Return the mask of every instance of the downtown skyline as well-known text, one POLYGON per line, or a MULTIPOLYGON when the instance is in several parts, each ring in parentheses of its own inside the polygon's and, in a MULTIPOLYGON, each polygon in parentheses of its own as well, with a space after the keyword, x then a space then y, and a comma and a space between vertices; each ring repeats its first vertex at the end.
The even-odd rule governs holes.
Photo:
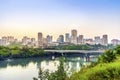
MULTIPOLYGON (((12 41, 16 40, 14 41, 20 41, 20 42, 25 39, 25 40, 28 39, 29 40, 30 39, 34 39, 34 41, 39 41, 40 39, 40 41, 44 39, 47 39, 49 36, 49 38, 51 41, 49 42, 59 42, 59 37, 60 39, 60 43, 62 38, 63 39, 62 42, 70 42, 75 44, 79 42, 78 40, 77 42, 77 39, 81 40, 81 39, 85 40, 89 40, 87 41, 92 40, 94 42, 95 39, 99 37, 101 40, 103 36, 106 35, 107 35, 107 39, 109 40, 107 40, 110 44, 111 42, 111 40, 110 40, 108 35, 107 34, 99 35, 94 35, 93 39, 92 37, 87 37, 83 34, 79 34, 77 30, 76 29, 72 29, 70 33, 66 32, 65 34, 59 34, 55 40, 54 37, 54 36, 50 34, 48 34, 45 36, 43 32, 39 32, 36 34, 37 38, 35 37, 31 37, 26 35, 22 36, 22 38, 21 39, 14 36, 8 35, 4 36, 0 36, 1 38, 0 39, 4 40, 5 39, 9 39, 7 40, 11 39, 12 41), (72 39, 73 41, 74 42, 71 41, 72 39), (75 39, 75 43, 74 41, 75 39), (15 40, 12 40, 13 39, 15 40)), ((113 39, 118 39, 116 38, 115 38, 113 39)))
MULTIPOLYGON (((30 47, 44 47, 51 46, 66 45, 72 45, 70 44, 79 45, 88 44, 92 45, 99 44, 106 46, 109 44, 108 41, 108 35, 106 34, 102 35, 102 37, 100 36, 95 36, 93 40, 93 38, 85 38, 84 35, 82 35, 78 34, 77 30, 76 29, 72 29, 74 30, 71 30, 71 34, 69 33, 64 34, 66 35, 62 35, 60 34, 56 41, 53 41, 53 37, 55 37, 48 34, 46 37, 44 37, 42 32, 38 32, 37 37, 38 35, 37 39, 32 37, 33 38, 26 36, 22 36, 24 37, 20 40, 19 40, 13 36, 2 36, 2 38, 0 40, 0 45, 5 46, 7 46, 13 44, 19 44, 19 43, 24 46, 25 45, 29 46, 30 47)), ((115 39, 112 40, 113 46, 114 44, 118 44, 120 43, 119 39, 118 41, 115 39)))
POLYGON ((99 36, 94 36, 94 38, 90 38, 86 37, 82 34, 78 34, 77 30, 76 29, 72 29, 71 32, 72 33, 67 33, 63 35, 61 34, 60 33, 56 40, 53 40, 53 37, 55 37, 49 34, 45 37, 44 37, 42 32, 38 32, 37 37, 38 38, 26 36, 24 35, 21 40, 16 38, 17 37, 12 36, 8 35, 10 36, 2 36, 2 38, 0 38, 0 45, 5 46, 7 46, 11 44, 19 44, 19 43, 24 46, 25 45, 29 46, 30 47, 40 47, 53 46, 64 45, 68 45, 72 44, 79 45, 87 44, 94 45, 98 45, 100 44, 106 46, 110 44, 115 45, 113 46, 118 45, 120 44, 120 40, 119 39, 115 39, 109 40, 109 36, 106 34, 99 36))
POLYGON ((24 36, 34 37, 37 38, 37 35, 35 35, 39 32, 42 32, 45 38, 48 34, 55 36, 53 38, 55 41, 60 34, 64 35, 66 33, 70 33, 71 29, 76 29, 78 32, 78 34, 83 34, 85 37, 90 38, 94 38, 94 36, 99 36, 104 34, 108 34, 110 40, 115 38, 120 39, 120 23, 119 25, 120 19, 120 4, 119 6, 120 1, 116 0, 70 0, 1 0, 0 3, 0 11, 1 9, 0 18, 0 37, 10 35, 20 39, 24 36))
POLYGON ((25 35, 20 36, 22 37, 18 37, 18 35, 14 36, 14 35, 7 34, 9 35, 2 35, 1 34, 0 39, 4 37, 13 37, 19 41, 21 41, 24 37, 33 38, 37 40, 38 40, 38 33, 41 33, 43 38, 47 38, 47 36, 51 36, 52 37, 52 41, 55 42, 57 42, 57 39, 60 38, 58 37, 62 35, 64 38, 64 42, 66 40, 65 37, 67 33, 69 36, 70 37, 72 37, 72 30, 76 30, 76 32, 77 30, 76 37, 82 36, 80 35, 84 36, 84 39, 93 39, 94 41, 95 37, 103 37, 101 36, 106 35, 108 36, 108 43, 112 43, 110 42, 114 39, 120 39, 118 37, 114 38, 110 38, 109 36, 111 35, 105 34, 101 34, 103 35, 98 34, 99 35, 94 35, 92 36, 93 37, 87 36, 84 34, 80 34, 77 29, 71 29, 70 31, 66 32, 63 34, 59 34, 55 35, 49 34, 47 32, 46 36, 43 32, 40 32, 40 31, 35 34, 35 36, 25 35))

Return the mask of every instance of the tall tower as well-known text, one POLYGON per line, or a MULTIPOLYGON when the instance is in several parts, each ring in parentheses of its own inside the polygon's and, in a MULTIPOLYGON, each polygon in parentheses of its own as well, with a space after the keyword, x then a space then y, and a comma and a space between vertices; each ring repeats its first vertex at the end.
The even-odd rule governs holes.
POLYGON ((79 35, 78 38, 78 42, 79 44, 83 44, 84 42, 84 36, 83 35, 79 35))
POLYGON ((94 39, 95 44, 101 44, 101 41, 100 36, 95 36, 94 39))
POLYGON ((59 35, 59 39, 58 37, 57 42, 62 43, 64 42, 64 36, 63 35, 59 35))
POLYGON ((47 38, 45 39, 47 39, 47 43, 51 43, 52 41, 52 36, 48 35, 47 34, 47 38))
POLYGON ((71 32, 71 43, 76 44, 77 44, 77 30, 73 29, 71 32))
POLYGON ((70 42, 70 38, 69 33, 66 33, 65 36, 65 40, 66 42, 70 42))
POLYGON ((108 35, 104 34, 106 35, 103 35, 102 42, 103 45, 108 45, 108 35))
POLYGON ((39 32, 38 35, 38 45, 40 48, 43 44, 43 36, 41 32, 39 32))

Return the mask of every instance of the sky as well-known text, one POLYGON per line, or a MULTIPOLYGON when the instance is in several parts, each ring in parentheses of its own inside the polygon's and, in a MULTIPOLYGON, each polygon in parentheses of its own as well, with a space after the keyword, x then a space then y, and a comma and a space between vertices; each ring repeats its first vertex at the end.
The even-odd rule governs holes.
POLYGON ((108 34, 110 40, 114 38, 120 39, 120 0, 0 0, 0 37, 5 36, 15 36, 15 37, 20 39, 24 36, 34 37, 37 38, 37 34, 38 32, 42 32, 45 38, 47 34, 52 35, 55 40, 60 34, 71 33, 72 28, 73 29, 75 29, 78 31, 78 35, 81 34, 85 36, 85 38, 94 38, 94 36, 101 36, 101 38, 103 34, 108 34))

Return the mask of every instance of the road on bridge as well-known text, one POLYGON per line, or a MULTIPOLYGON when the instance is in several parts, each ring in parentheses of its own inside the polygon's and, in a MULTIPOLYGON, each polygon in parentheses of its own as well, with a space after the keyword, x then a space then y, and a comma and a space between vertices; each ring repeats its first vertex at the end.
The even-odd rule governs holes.
POLYGON ((61 53, 103 53, 105 51, 103 50, 44 50, 45 52, 56 53, 54 52, 61 53))

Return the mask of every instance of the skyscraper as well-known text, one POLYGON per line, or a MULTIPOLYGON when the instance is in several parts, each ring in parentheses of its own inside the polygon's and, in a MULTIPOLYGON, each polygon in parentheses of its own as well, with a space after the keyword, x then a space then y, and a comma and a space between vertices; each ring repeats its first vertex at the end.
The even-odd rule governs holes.
POLYGON ((39 32, 38 35, 38 45, 39 47, 43 46, 43 36, 41 32, 39 32))
POLYGON ((102 45, 108 45, 108 35, 104 34, 106 35, 103 35, 102 41, 102 45))
POLYGON ((94 39, 95 44, 101 44, 101 41, 100 36, 95 36, 94 39))
POLYGON ((22 39, 22 43, 23 45, 27 45, 30 41, 30 40, 31 39, 26 36, 25 35, 22 39))
POLYGON ((52 36, 48 35, 47 34, 47 38, 45 39, 47 39, 47 43, 51 43, 52 41, 52 36))
POLYGON ((70 37, 69 33, 66 33, 65 36, 65 40, 66 42, 70 42, 70 37))
POLYGON ((59 35, 59 39, 58 37, 57 42, 62 43, 64 42, 64 36, 63 35, 59 35))
POLYGON ((84 36, 83 35, 79 35, 78 38, 78 44, 83 44, 84 42, 84 36))
POLYGON ((36 47, 36 42, 35 38, 31 38, 31 42, 30 46, 32 47, 36 47))
POLYGON ((71 43, 76 44, 77 44, 77 30, 73 29, 71 32, 71 43))

